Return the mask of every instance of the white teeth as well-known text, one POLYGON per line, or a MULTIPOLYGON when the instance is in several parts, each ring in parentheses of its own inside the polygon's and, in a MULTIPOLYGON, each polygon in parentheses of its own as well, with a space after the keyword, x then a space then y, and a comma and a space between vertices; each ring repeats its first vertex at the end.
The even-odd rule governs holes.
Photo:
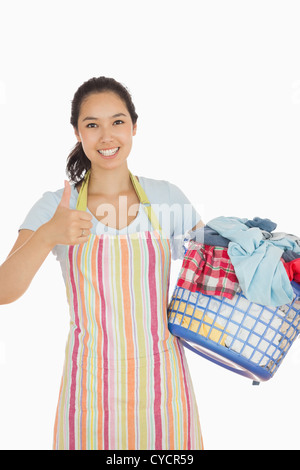
POLYGON ((98 152, 104 156, 111 156, 115 154, 119 149, 118 146, 117 148, 106 150, 98 150, 98 152))

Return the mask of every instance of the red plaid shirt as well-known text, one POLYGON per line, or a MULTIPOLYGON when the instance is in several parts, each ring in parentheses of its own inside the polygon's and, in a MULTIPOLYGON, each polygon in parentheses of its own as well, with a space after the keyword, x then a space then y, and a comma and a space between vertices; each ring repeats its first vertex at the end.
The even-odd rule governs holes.
POLYGON ((239 283, 232 264, 227 252, 227 248, 201 244, 191 241, 183 261, 177 285, 194 292, 197 291, 209 295, 219 295, 231 299, 236 293, 239 287, 239 283))

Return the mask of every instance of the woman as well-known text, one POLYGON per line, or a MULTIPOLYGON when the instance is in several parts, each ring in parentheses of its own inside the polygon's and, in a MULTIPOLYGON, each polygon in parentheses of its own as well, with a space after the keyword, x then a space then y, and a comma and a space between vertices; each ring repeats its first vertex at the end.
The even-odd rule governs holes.
POLYGON ((202 449, 202 440, 194 392, 182 346, 168 330, 167 313, 171 250, 174 258, 178 255, 185 232, 202 224, 197 213, 190 205, 188 200, 178 188, 168 182, 133 176, 126 165, 137 128, 137 115, 129 93, 125 87, 113 79, 102 77, 89 80, 78 89, 73 99, 71 121, 78 142, 68 158, 67 169, 72 185, 65 180, 65 187, 55 192, 46 192, 30 211, 20 229, 18 238, 7 259, 0 268, 0 300, 1 304, 13 302, 23 294, 51 250, 60 262, 70 308, 71 320, 54 430, 54 449, 202 449))

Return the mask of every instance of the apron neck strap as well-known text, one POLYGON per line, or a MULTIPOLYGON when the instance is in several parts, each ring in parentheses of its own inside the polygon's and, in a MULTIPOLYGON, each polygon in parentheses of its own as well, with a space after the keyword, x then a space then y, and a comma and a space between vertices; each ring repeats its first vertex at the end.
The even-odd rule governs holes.
POLYGON ((88 189, 88 185, 90 174, 90 170, 88 170, 85 176, 81 186, 77 200, 76 209, 79 210, 86 211, 87 207, 87 199, 88 189))
MULTIPOLYGON (((140 202, 143 206, 152 225, 155 230, 161 231, 161 229, 157 218, 153 210, 146 194, 138 180, 131 172, 129 172, 130 178, 132 183, 140 202)), ((86 211, 87 207, 88 184, 90 176, 90 168, 86 173, 82 184, 79 193, 77 201, 76 208, 78 210, 86 211)))

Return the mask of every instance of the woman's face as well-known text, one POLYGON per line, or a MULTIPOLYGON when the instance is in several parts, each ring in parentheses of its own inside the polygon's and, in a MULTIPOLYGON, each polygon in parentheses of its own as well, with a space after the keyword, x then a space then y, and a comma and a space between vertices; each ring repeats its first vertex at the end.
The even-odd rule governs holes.
POLYGON ((133 125, 131 117, 125 104, 115 92, 102 92, 89 95, 82 103, 78 120, 78 128, 74 130, 78 141, 82 143, 83 149, 86 155, 91 162, 92 168, 114 169, 126 161, 132 147, 132 138, 136 133, 136 124, 133 125))

